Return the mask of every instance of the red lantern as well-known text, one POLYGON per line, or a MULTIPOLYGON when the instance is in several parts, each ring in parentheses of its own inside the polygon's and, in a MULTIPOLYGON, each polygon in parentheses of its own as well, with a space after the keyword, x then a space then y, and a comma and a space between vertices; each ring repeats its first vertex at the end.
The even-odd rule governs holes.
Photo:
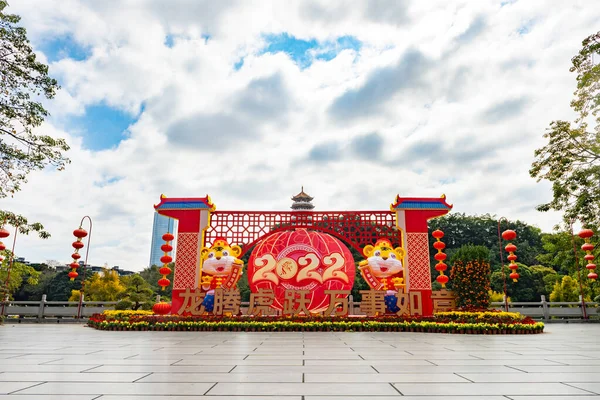
POLYGON ((508 266, 511 270, 516 271, 518 269, 518 265, 513 263, 512 263, 508 266))
POLYGON ((448 281, 448 277, 444 275, 444 271, 447 269, 447 265, 443 262, 447 259, 447 255, 441 251, 446 247, 445 243, 441 242, 440 239, 444 237, 444 232, 440 230, 435 230, 431 235, 437 240, 433 244, 433 246, 438 252, 434 255, 434 259, 438 261, 435 268, 440 274, 435 280, 442 285, 442 288, 445 288, 445 285, 448 281))
POLYGON ((434 259, 436 259, 438 261, 443 261, 447 259, 447 255, 444 253, 438 253, 434 255, 434 259))
POLYGON ((159 270, 159 272, 160 274, 165 276, 170 274, 173 271, 168 267, 161 267, 159 270))
POLYGON ((584 229, 579 232, 578 236, 583 239, 588 239, 592 237, 593 235, 593 231, 590 229, 584 229))
POLYGON ((518 278, 521 276, 516 272, 514 272, 509 275, 509 276, 512 280, 513 278, 513 282, 518 282, 518 278))
POLYGON ((596 269, 596 264, 590 263, 591 264, 587 264, 586 267, 587 269, 592 270, 596 269))
POLYGON ((511 254, 507 256, 507 259, 510 261, 516 261, 518 257, 514 254, 511 254))
POLYGON ((593 250, 594 249, 594 245, 590 243, 586 243, 581 246, 581 249, 587 252, 589 252, 593 250))
POLYGON ((590 272, 587 276, 591 281, 595 281, 598 277, 598 275, 594 272, 590 272))
POLYGON ((160 302, 153 305, 152 310, 155 314, 161 315, 165 315, 170 313, 172 307, 170 303, 162 302, 160 302))
POLYGON ((446 270, 447 268, 447 264, 443 263, 444 262, 439 262, 439 263, 435 265, 435 269, 438 271, 442 272, 446 270))
POLYGON ((508 244, 505 248, 506 251, 510 253, 511 253, 517 250, 517 248, 514 244, 510 243, 512 244, 508 244))
POLYGON ((163 289, 164 291, 164 288, 169 286, 171 282, 170 281, 170 280, 166 278, 162 278, 158 280, 159 287, 160 285, 163 289))
POLYGON ((87 236, 88 234, 88 232, 80 227, 80 228, 77 229, 73 231, 73 235, 78 238, 81 239, 87 236))
POLYGON ((436 281, 442 285, 442 287, 445 287, 445 285, 449 280, 448 276, 444 275, 439 275, 436 279, 436 281))
POLYGON ((165 255, 160 258, 160 260, 161 262, 167 264, 172 262, 172 257, 167 255, 165 255))
POLYGON ((443 231, 439 230, 436 230, 432 232, 432 236, 437 239, 440 239, 444 237, 444 235, 443 231))
POLYGON ((70 271, 68 274, 68 276, 72 282, 78 275, 78 273, 74 271, 70 271))
POLYGON ((74 247, 76 249, 80 249, 84 247, 84 244, 80 241, 76 241, 72 243, 72 247, 74 247))
POLYGON ((9 236, 10 234, 11 233, 7 230, 3 228, 0 228, 0 238, 5 238, 9 236))
POLYGON ((75 260, 77 260, 81 258, 81 255, 78 253, 73 253, 71 257, 75 260))
POLYGON ((174 240, 174 236, 170 233, 165 233, 162 237, 163 240, 168 242, 174 240))
POLYGON ((73 269, 76 269, 80 267, 79 263, 75 262, 74 262, 70 264, 69 263, 69 267, 73 269))
POLYGON ((437 250, 443 250, 446 246, 443 242, 439 241, 437 241, 433 243, 433 247, 437 250))
POLYGON ((161 250, 166 253, 171 252, 173 249, 174 248, 170 245, 168 244, 164 244, 161 246, 161 250))
POLYGON ((6 249, 6 247, 1 241, 0 243, 0 251, 2 251, 6 249))
POLYGON ((509 241, 514 240, 517 236, 516 232, 513 230, 505 230, 502 234, 502 238, 505 240, 509 241))
POLYGON ((266 238, 256 246, 249 259, 247 273, 251 291, 255 294, 259 289, 274 290, 274 299, 272 307, 279 310, 283 309, 286 290, 310 290, 306 297, 308 303, 305 307, 312 313, 325 310, 329 305, 329 295, 324 294, 326 290, 339 290, 350 291, 353 286, 355 275, 355 266, 352 254, 342 242, 328 234, 302 229, 297 229, 293 231, 285 231, 274 233, 266 238), (265 267, 272 268, 270 272, 265 272, 265 267))
POLYGON ((594 255, 592 254, 586 254, 584 257, 585 260, 587 261, 591 261, 595 259, 594 255))

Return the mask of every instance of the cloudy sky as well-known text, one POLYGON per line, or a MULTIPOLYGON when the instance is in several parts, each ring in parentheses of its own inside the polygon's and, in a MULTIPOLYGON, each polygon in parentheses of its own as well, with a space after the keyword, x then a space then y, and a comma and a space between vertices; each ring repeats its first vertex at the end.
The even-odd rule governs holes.
POLYGON ((542 134, 552 119, 572 119, 569 102, 576 83, 569 64, 585 37, 600 29, 600 5, 590 1, 483 0, 473 1, 338 1, 60 0, 12 0, 7 11, 21 15, 33 47, 63 88, 54 100, 44 103, 52 114, 41 130, 68 139, 72 164, 63 172, 49 170, 32 174, 27 185, 12 199, 2 199, 2 206, 42 222, 51 233, 52 239, 20 238, 15 252, 31 261, 70 260, 72 232, 84 214, 95 220, 90 263, 140 270, 148 264, 154 205, 162 192, 169 197, 210 195, 220 210, 288 210, 291 196, 303 185, 319 210, 387 209, 396 196, 447 196, 455 211, 473 214, 489 213, 524 220, 549 231, 560 216, 536 212, 534 206, 551 198, 550 186, 528 177, 534 150, 543 144, 542 134))

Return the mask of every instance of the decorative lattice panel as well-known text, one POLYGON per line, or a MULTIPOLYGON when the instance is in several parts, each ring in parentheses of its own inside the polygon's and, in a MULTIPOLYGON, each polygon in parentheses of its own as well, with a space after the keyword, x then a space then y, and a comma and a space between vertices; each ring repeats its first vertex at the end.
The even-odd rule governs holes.
POLYGON ((407 250, 408 262, 409 290, 431 290, 431 276, 429 256, 429 252, 428 233, 407 233, 407 250))
POLYGON ((304 228, 328 233, 341 239, 360 252, 365 245, 372 244, 380 237, 388 237, 396 247, 401 245, 400 233, 396 228, 395 213, 388 211, 340 212, 251 212, 217 211, 211 214, 210 225, 205 234, 206 245, 210 246, 216 238, 223 237, 231 243, 241 245, 244 254, 261 239, 270 233, 297 228, 304 228))
POLYGON ((177 290, 179 289, 192 288, 196 288, 196 278, 199 253, 199 233, 179 233, 177 237, 177 243, 173 289, 177 290))

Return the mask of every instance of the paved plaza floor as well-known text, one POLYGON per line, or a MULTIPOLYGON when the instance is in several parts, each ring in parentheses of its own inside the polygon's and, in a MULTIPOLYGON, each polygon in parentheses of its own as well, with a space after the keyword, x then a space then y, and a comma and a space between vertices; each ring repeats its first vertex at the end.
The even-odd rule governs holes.
POLYGON ((9 399, 63 400, 174 399, 186 400, 208 398, 223 400, 242 399, 296 400, 413 399, 479 400, 512 399, 517 400, 600 399, 600 324, 548 324, 543 335, 463 335, 416 333, 316 333, 150 332, 120 332, 98 331, 78 325, 8 325, 0 326, 0 400, 9 399))

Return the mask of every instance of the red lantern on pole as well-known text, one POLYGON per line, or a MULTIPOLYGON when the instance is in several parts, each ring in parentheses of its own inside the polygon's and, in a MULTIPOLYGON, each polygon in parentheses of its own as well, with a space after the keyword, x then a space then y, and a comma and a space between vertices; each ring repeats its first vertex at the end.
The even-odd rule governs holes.
POLYGON ((437 250, 437 252, 434 257, 438 262, 435 267, 435 268, 440 274, 436 279, 437 282, 441 284, 442 288, 444 288, 449 279, 444 273, 447 269, 447 264, 443 263, 447 259, 447 255, 442 251, 446 246, 440 239, 444 237, 444 233, 440 230, 436 230, 431 234, 437 241, 433 243, 433 247, 437 250))
POLYGON ((6 237, 10 236, 10 232, 4 228, 0 228, 0 238, 8 238, 6 237))
POLYGON ((593 261, 595 257, 592 253, 594 246, 591 242, 591 238, 593 235, 593 231, 590 229, 584 229, 579 232, 578 236, 584 239, 585 243, 581 247, 586 253, 584 259, 588 262, 586 267, 589 271, 587 277, 592 281, 594 281, 599 277, 595 271, 597 265, 593 261))
POLYGON ((161 286, 161 290, 165 291, 165 288, 169 286, 171 282, 167 277, 172 271, 167 265, 172 262, 173 258, 168 254, 174 249, 170 243, 174 239, 174 235, 168 232, 161 237, 166 243, 161 246, 161 250, 163 250, 164 254, 160 259, 164 266, 160 268, 159 273, 163 276, 158 282, 159 286, 161 286))
MULTIPOLYGON (((517 249, 516 245, 510 243, 504 248, 509 254, 507 258, 510 262, 509 267, 512 272, 509 276, 514 282, 518 282, 520 276, 517 272, 518 266, 516 263, 517 257, 514 253, 517 249)), ((512 230, 505 230, 502 234, 502 239, 509 241, 514 240, 517 236, 516 232, 512 230)))
POLYGON ((71 256, 73 260, 69 265, 71 271, 68 275, 72 282, 78 275, 76 269, 80 267, 78 260, 82 257, 81 256, 78 251, 84 247, 82 240, 88 235, 88 232, 80 226, 79 228, 73 231, 73 235, 78 239, 71 244, 75 250, 75 251, 71 256))

